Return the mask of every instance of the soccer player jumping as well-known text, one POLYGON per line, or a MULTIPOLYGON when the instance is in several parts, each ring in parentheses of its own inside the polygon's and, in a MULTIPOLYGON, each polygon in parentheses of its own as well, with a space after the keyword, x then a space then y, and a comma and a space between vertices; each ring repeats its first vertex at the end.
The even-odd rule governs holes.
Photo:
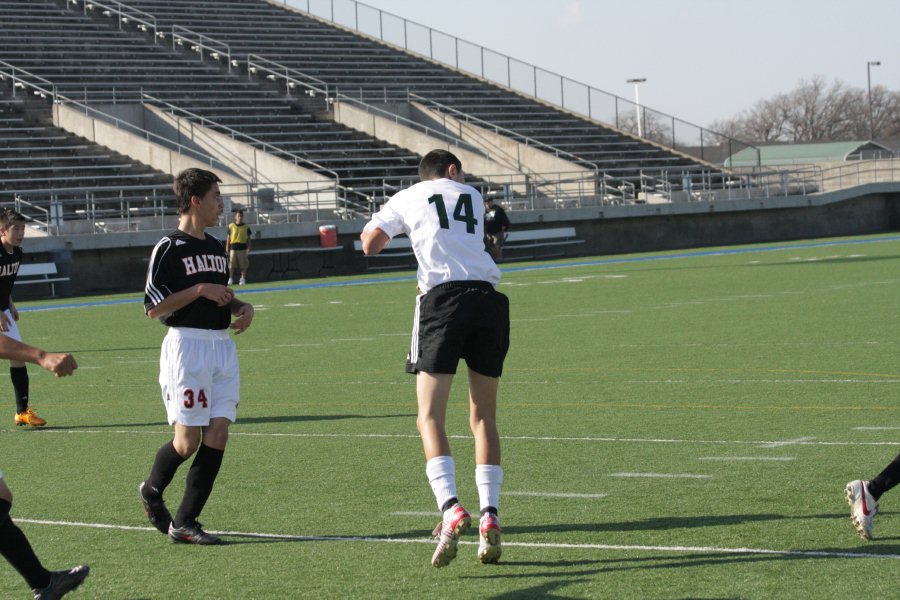
POLYGON ((461 161, 449 151, 432 150, 419 162, 420 182, 394 195, 364 228, 361 238, 365 255, 378 254, 394 236, 403 233, 409 237, 418 263, 418 291, 407 371, 417 375, 418 425, 426 457, 426 474, 443 516, 434 534, 439 540, 431 562, 434 567, 447 566, 456 556, 459 537, 470 525, 471 515, 457 502, 455 467, 445 429, 445 419, 451 384, 460 358, 465 358, 468 368, 470 411, 470 426, 475 440, 476 478, 481 510, 478 558, 484 563, 496 563, 501 556, 501 531, 498 518, 499 498, 503 476, 496 412, 498 385, 509 344, 509 306, 507 296, 494 290, 500 279, 500 272, 484 248, 484 203, 478 190, 465 184, 461 161))

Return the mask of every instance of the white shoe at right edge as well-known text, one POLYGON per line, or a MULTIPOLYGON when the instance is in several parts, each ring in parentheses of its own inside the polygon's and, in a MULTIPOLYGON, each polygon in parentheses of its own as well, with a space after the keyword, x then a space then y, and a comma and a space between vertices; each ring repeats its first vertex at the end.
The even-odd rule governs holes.
POLYGON ((501 530, 497 515, 490 513, 486 513, 481 516, 479 531, 479 547, 477 555, 479 560, 484 564, 491 564, 499 562, 502 551, 501 540, 501 530))
POLYGON ((851 520, 861 538, 865 540, 872 540, 873 524, 874 517, 878 510, 878 503, 875 499, 868 491, 867 486, 868 482, 861 480, 855 480, 848 483, 846 487, 846 498, 851 510, 851 520))

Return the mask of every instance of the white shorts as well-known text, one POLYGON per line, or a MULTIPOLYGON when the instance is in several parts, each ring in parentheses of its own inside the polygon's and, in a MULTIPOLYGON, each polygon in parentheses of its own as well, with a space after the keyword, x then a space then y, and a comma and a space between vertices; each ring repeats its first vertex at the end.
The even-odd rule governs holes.
POLYGON ((17 321, 13 319, 11 312, 8 308, 4 312, 9 322, 9 327, 8 331, 0 332, 10 338, 20 342, 22 341, 20 333, 17 325, 17 321))
POLYGON ((161 351, 159 380, 169 425, 207 426, 212 418, 223 417, 234 423, 236 417, 236 409, 239 402, 240 375, 235 345, 227 330, 209 330, 171 327, 163 341, 161 351))

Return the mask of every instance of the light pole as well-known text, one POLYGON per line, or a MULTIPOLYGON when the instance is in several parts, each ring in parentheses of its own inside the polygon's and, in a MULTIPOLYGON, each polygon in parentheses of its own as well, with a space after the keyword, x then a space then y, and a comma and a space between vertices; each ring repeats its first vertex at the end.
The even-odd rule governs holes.
POLYGON ((639 92, 638 88, 639 84, 647 81, 647 78, 630 78, 625 81, 634 85, 637 126, 637 132, 639 137, 643 137, 641 111, 639 97, 639 92))
POLYGON ((870 140, 874 139, 874 124, 872 100, 871 89, 871 66, 880 66, 880 61, 867 61, 867 73, 868 95, 868 105, 870 132, 870 140))

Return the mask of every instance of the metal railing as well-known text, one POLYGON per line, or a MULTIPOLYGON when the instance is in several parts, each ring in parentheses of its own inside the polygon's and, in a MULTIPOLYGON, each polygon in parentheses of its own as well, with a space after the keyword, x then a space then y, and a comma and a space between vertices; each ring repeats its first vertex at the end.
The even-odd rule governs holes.
POLYGON ((81 3, 85 15, 98 9, 103 16, 111 17, 115 16, 119 30, 131 21, 135 23, 137 28, 147 33, 151 33, 155 42, 159 39, 164 38, 165 34, 158 29, 156 17, 149 13, 122 3, 117 0, 66 0, 66 4, 76 6, 81 3))
POLYGON ((17 98, 17 93, 23 93, 26 88, 30 88, 33 94, 41 96, 43 98, 49 98, 52 102, 56 103, 58 96, 57 88, 55 84, 47 79, 11 64, 4 61, 0 60, 0 81, 6 81, 8 78, 11 82, 12 96, 17 98))
MULTIPOLYGON (((487 175, 474 184, 484 195, 514 211, 541 211, 636 204, 716 203, 726 201, 772 199, 794 196, 805 196, 868 184, 891 182, 900 190, 900 158, 865 161, 831 167, 810 166, 799 169, 770 169, 748 168, 741 175, 722 179, 699 177, 695 171, 677 171, 642 177, 639 185, 633 182, 584 179, 583 173, 545 173, 539 179, 523 174, 487 175)), ((109 188, 95 187, 0 191, 0 205, 10 201, 37 227, 50 235, 168 229, 178 220, 168 184, 109 188)), ((280 182, 271 185, 252 183, 220 186, 227 205, 226 212, 237 205, 247 210, 248 222, 260 224, 286 222, 365 218, 380 208, 383 199, 367 196, 358 200, 341 198, 335 201, 333 186, 306 182, 280 182)), ((401 187, 385 184, 384 197, 390 196, 401 187)))
POLYGON ((198 53, 201 61, 207 56, 215 60, 221 60, 224 55, 229 73, 233 66, 237 66, 237 61, 233 60, 230 47, 225 43, 205 35, 199 33, 178 25, 172 25, 172 48, 174 52, 180 47, 184 47, 186 42, 191 50, 198 53))
POLYGON ((254 137, 207 118, 145 93, 141 93, 142 101, 148 101, 153 104, 163 107, 167 111, 175 115, 182 115, 201 125, 226 134, 233 140, 240 141, 271 152, 277 156, 287 156, 293 164, 326 174, 334 180, 335 184, 339 186, 340 180, 338 173, 315 162, 254 137))
MULTIPOLYGON (((354 0, 268 0, 272 3, 293 7, 317 18, 337 24, 411 53, 471 74, 535 99, 628 131, 637 129, 634 119, 638 105, 630 100, 599 89, 432 28, 354 0)), ((677 151, 711 162, 709 149, 713 146, 727 146, 729 155, 751 145, 640 104, 646 138, 677 151)))
POLYGON ((407 90, 407 96, 409 100, 415 100, 425 105, 434 107, 439 112, 449 114, 458 120, 475 125, 503 136, 520 142, 527 146, 533 147, 551 154, 556 157, 565 159, 598 173, 600 169, 598 165, 574 154, 500 126, 460 111, 436 101, 429 99, 407 90))
POLYGON ((247 56, 248 77, 255 75, 264 77, 269 80, 275 82, 283 81, 288 96, 297 92, 297 88, 305 88, 305 94, 313 98, 320 94, 324 97, 326 105, 332 105, 336 102, 342 102, 354 105, 368 113, 387 119, 399 125, 405 126, 445 142, 456 144, 462 142, 458 138, 399 115, 391 111, 342 93, 337 86, 331 86, 324 81, 294 68, 286 66, 261 56, 252 54, 247 56))

